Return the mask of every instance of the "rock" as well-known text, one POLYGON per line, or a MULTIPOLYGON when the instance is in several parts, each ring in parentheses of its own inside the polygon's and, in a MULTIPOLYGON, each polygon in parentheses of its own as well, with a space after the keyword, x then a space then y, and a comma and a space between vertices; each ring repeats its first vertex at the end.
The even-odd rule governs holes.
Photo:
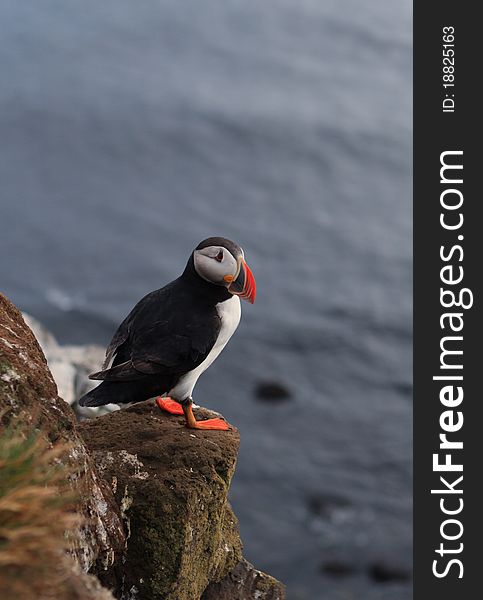
POLYGON ((277 382, 264 381, 266 382, 259 382, 255 390, 255 394, 258 399, 269 402, 281 402, 289 400, 291 398, 291 394, 287 387, 277 382))
POLYGON ((327 519, 332 519, 338 515, 346 511, 350 508, 350 503, 343 498, 336 496, 314 492, 306 497, 306 503, 308 511, 312 516, 327 519))
POLYGON ((244 559, 236 565, 234 569, 219 582, 210 584, 202 596, 201 600, 283 600, 285 597, 285 587, 280 582, 268 575, 255 569, 249 562, 244 559))
POLYGON ((69 447, 68 454, 60 459, 75 474, 71 476, 71 484, 74 492, 79 499, 77 510, 83 517, 83 524, 76 534, 78 541, 72 549, 72 554, 82 569, 87 570, 95 565, 109 566, 123 550, 125 545, 125 536, 120 514, 111 491, 105 483, 99 479, 92 461, 78 432, 76 418, 68 404, 58 397, 56 387, 39 344, 26 324, 21 314, 7 298, 0 293, 0 431, 13 424, 25 431, 36 431, 52 444, 66 443, 69 447))
POLYGON ((346 562, 339 560, 335 559, 324 563, 321 567, 321 571, 326 574, 332 577, 337 578, 341 578, 350 576, 356 572, 356 567, 346 562))
MULTIPOLYGON (((239 440, 237 430, 227 432, 191 430, 184 427, 184 419, 161 412, 151 400, 81 424, 81 432, 94 457, 100 473, 109 482, 123 513, 129 534, 127 550, 121 573, 97 573, 101 580, 115 586, 116 596, 128 599, 198 600, 209 583, 223 579, 241 560, 241 543, 236 519, 227 501, 229 486, 235 469, 239 440)), ((215 416, 205 409, 196 409, 196 416, 215 416)))
POLYGON ((372 580, 378 583, 386 583, 407 581, 411 579, 410 573, 404 568, 397 566, 392 566, 384 562, 377 562, 369 566, 368 573, 372 580))

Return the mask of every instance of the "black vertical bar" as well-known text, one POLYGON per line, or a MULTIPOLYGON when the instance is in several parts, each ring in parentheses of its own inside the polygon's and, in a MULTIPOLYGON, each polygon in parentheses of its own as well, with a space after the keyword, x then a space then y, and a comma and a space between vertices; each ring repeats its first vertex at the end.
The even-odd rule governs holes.
MULTIPOLYGON (((480 99, 482 25, 477 16, 477 3, 444 1, 421 2, 414 5, 414 574, 414 600, 472 599, 481 596, 482 552, 483 467, 483 394, 479 384, 479 373, 483 372, 482 329, 483 229, 483 194, 480 188, 483 170, 480 165, 482 153, 480 139, 483 135, 480 99), (440 400, 441 389, 449 385, 455 394, 462 388, 464 397, 460 405, 446 406, 440 400), (473 295, 473 307, 441 306, 441 289, 451 291, 468 306, 473 295), (446 341, 445 348, 464 351, 462 355, 447 355, 446 363, 463 368, 441 368, 441 340, 446 336, 463 337, 446 341), (433 456, 439 454, 438 462, 443 463, 450 454, 452 465, 463 465, 463 471, 433 471, 433 456), (446 434, 446 440, 464 443, 463 448, 440 449, 440 434, 446 434), (464 168, 444 170, 441 183, 441 155, 448 151, 443 161, 464 168), (446 412, 443 421, 444 426, 457 428, 462 414, 464 421, 460 430, 446 432, 439 419, 446 412), (441 323, 443 313, 460 314, 450 322, 455 329, 463 324, 461 331, 453 331, 448 317, 441 323), (463 268, 463 280, 458 283, 442 282, 441 268, 451 266, 443 272, 443 279, 457 280, 463 268), (453 227, 460 222, 460 212, 464 220, 458 229, 445 229, 439 220, 453 227), (442 203, 456 206, 461 195, 463 199, 461 208, 445 209, 442 203), (439 380, 433 376, 460 376, 462 380, 439 380), (462 511, 452 515, 443 513, 443 508, 454 512, 462 506, 462 511), (447 488, 447 493, 430 493, 447 488), (459 484, 453 484, 461 475, 463 479, 459 484)), ((450 293, 444 299, 451 305, 450 293)))

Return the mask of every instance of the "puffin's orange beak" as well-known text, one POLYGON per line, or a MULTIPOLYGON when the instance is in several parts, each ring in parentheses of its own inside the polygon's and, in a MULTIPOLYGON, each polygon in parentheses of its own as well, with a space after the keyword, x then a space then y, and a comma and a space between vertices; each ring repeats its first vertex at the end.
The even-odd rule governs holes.
POLYGON ((256 282, 251 270, 244 259, 240 259, 240 265, 239 272, 235 280, 229 285, 228 290, 229 292, 242 298, 247 300, 253 304, 256 296, 256 282))

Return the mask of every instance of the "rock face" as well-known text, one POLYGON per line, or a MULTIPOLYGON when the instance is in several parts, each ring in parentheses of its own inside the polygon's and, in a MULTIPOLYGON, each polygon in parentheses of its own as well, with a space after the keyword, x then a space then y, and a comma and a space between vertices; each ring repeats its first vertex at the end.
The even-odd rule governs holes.
MULTIPOLYGON (((32 333, 25 323, 20 312, 0 293, 0 436, 5 427, 15 425, 25 431, 36 431, 52 444, 69 444, 68 455, 63 458, 72 473, 71 483, 79 500, 77 507, 83 518, 83 524, 75 536, 78 541, 72 548, 72 553, 80 567, 85 571, 96 565, 110 565, 125 547, 125 536, 121 518, 111 490, 98 476, 92 461, 76 429, 77 425, 75 417, 69 406, 57 396, 57 390, 40 347, 32 333)), ((92 598, 97 584, 92 584, 93 579, 73 571, 67 575, 78 595, 68 596, 92 598)))
POLYGON ((243 558, 235 567, 232 571, 219 582, 210 584, 200 600, 250 600, 254 599, 261 600, 283 600, 285 597, 285 586, 275 579, 257 569, 243 558))
POLYGON ((84 524, 78 534, 80 543, 72 550, 82 569, 87 570, 97 564, 107 565, 115 560, 115 556, 124 549, 125 537, 123 525, 110 488, 98 476, 92 461, 77 431, 77 421, 68 404, 58 397, 56 387, 39 344, 25 323, 21 313, 0 293, 0 407, 1 423, 4 427, 14 423, 24 426, 26 430, 36 429, 52 443, 68 443, 70 447, 68 459, 75 474, 72 483, 81 500, 78 508, 84 518, 84 524))
MULTIPOLYGON (((84 524, 76 534, 77 542, 72 551, 78 565, 68 570, 65 577, 72 581, 70 599, 107 600, 114 597, 123 600, 284 600, 283 584, 258 571, 243 559, 237 521, 227 500, 230 482, 235 470, 239 439, 236 429, 228 432, 192 430, 184 428, 183 418, 161 413, 151 400, 78 424, 70 406, 60 398, 40 346, 18 311, 4 296, 0 295, 0 429, 14 422, 36 429, 51 443, 69 442, 70 448, 66 461, 76 467, 71 483, 80 499, 78 509, 84 517, 84 524)), ((207 410, 197 409, 197 417, 214 416, 207 410)))

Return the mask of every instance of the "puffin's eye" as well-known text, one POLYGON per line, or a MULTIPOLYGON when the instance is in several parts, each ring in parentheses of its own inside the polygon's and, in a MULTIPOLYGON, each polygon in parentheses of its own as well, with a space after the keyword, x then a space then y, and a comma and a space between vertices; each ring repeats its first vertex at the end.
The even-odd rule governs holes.
POLYGON ((218 262, 222 262, 223 258, 224 255, 222 250, 221 249, 215 258, 218 262))

